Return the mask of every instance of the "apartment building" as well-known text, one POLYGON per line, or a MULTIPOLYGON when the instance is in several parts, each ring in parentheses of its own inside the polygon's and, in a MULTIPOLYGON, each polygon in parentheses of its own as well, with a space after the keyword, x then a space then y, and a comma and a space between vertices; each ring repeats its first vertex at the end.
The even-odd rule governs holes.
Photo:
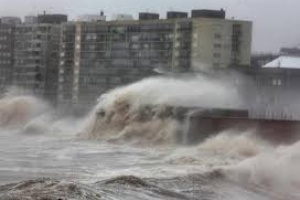
POLYGON ((227 20, 215 18, 193 18, 192 21, 193 26, 192 29, 192 52, 191 56, 192 66, 191 66, 194 71, 196 71, 208 68, 225 68, 233 66, 250 66, 251 57, 252 29, 252 23, 247 21, 231 20, 227 20))
POLYGON ((172 35, 174 31, 175 25, 172 20, 154 21, 150 20, 146 20, 142 23, 138 20, 133 21, 123 21, 97 22, 89 23, 85 22, 69 23, 63 25, 61 48, 59 90, 59 97, 60 101, 84 104, 94 102, 100 94, 104 93, 108 90, 121 85, 127 84, 148 76, 155 74, 154 69, 161 69, 170 70, 172 64, 175 60, 182 61, 181 66, 178 65, 178 70, 183 70, 187 69, 189 65, 190 37, 190 31, 191 23, 187 20, 181 21, 182 29, 177 31, 183 34, 186 32, 185 38, 181 41, 185 44, 185 48, 178 52, 178 58, 173 57, 173 45, 174 39, 172 35))
POLYGON ((3 16, 2 18, 1 16, 1 21, 3 24, 18 25, 22 23, 21 18, 13 16, 3 16))
POLYGON ((247 21, 231 20, 225 19, 225 11, 193 10, 191 18, 187 18, 188 14, 183 12, 169 12, 166 19, 159 19, 159 15, 154 13, 139 13, 139 20, 123 20, 88 22, 70 22, 62 25, 61 51, 60 56, 58 98, 60 104, 73 104, 84 105, 90 103, 94 104, 97 97, 112 88, 139 80, 139 79, 159 73, 170 72, 182 73, 192 71, 204 70, 202 68, 224 68, 232 66, 246 66, 250 64, 251 39, 252 23, 247 21))
POLYGON ((2 21, 0 18, 0 94, 2 94, 6 89, 8 87, 12 84, 13 62, 13 43, 14 39, 15 23, 10 23, 13 22, 6 19, 8 18, 4 18, 7 20, 2 21))
MULTIPOLYGON (((58 73, 60 40, 61 27, 58 23, 57 18, 53 15, 49 16, 41 15, 46 19, 45 23, 26 23, 16 26, 14 44, 15 47, 14 52, 14 61, 13 84, 22 89, 31 91, 36 95, 40 96, 55 103, 57 98, 58 73), (50 18, 54 16, 53 24, 50 18)), ((61 15, 57 16, 59 20, 61 15)))
POLYGON ((43 24, 60 24, 64 22, 67 22, 68 20, 68 16, 63 14, 47 14, 45 10, 44 13, 42 15, 38 15, 37 18, 37 22, 43 24))

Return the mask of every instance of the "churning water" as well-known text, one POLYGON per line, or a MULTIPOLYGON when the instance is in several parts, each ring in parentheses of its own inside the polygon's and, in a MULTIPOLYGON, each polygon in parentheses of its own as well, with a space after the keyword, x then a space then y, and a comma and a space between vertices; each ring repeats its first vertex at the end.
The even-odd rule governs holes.
POLYGON ((289 146, 275 146, 254 136, 251 131, 240 133, 234 133, 229 130, 207 139, 200 144, 192 146, 184 145, 184 134, 178 137, 178 132, 184 133, 187 125, 185 120, 180 120, 175 111, 170 111, 170 107, 212 107, 239 108, 243 105, 235 88, 231 85, 200 77, 187 80, 176 80, 169 78, 152 78, 124 87, 116 89, 100 97, 98 105, 85 117, 81 119, 56 117, 54 110, 41 100, 31 96, 9 95, 0 100, 0 186, 0 199, 142 199, 263 199, 300 199, 300 178, 299 174, 300 164, 300 143, 296 142, 289 146))

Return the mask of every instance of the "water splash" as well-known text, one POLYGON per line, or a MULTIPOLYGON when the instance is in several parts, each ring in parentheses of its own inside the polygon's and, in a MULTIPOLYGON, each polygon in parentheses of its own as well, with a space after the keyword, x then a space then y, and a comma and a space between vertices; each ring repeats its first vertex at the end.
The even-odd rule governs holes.
POLYGON ((262 191, 266 191, 279 199, 300 199, 299 193, 300 183, 299 173, 300 163, 300 141, 290 146, 280 146, 272 151, 267 151, 257 155, 257 156, 245 160, 236 165, 223 168, 222 171, 227 177, 229 179, 237 183, 246 187, 254 188, 258 189, 262 191))
POLYGON ((27 95, 19 96, 14 96, 8 95, 10 96, 6 96, 0 100, 0 126, 3 127, 21 127, 23 126, 36 117, 42 114, 47 112, 49 110, 49 106, 43 101, 39 99, 32 96, 25 96, 27 95))
POLYGON ((210 108, 214 107, 219 108, 240 108, 242 104, 236 89, 233 85, 200 76, 196 77, 186 77, 181 79, 156 77, 158 78, 149 78, 133 84, 113 90, 99 98, 99 103, 90 114, 87 127, 81 135, 88 138, 93 138, 114 140, 130 141, 138 139, 143 143, 168 143, 172 144, 176 142, 176 136, 182 127, 182 115, 180 108, 206 107, 210 108))
POLYGON ((253 157, 273 148, 270 144, 257 137, 252 131, 242 133, 228 130, 210 138, 209 138, 201 144, 199 145, 198 149, 218 153, 229 155, 235 157, 242 157, 244 158, 253 157))

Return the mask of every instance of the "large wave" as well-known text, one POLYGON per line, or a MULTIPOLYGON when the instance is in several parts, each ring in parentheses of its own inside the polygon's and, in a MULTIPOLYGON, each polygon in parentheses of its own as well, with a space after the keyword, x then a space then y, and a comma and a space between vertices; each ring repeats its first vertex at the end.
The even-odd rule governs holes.
POLYGON ((234 85, 216 80, 207 78, 200 76, 195 77, 176 78, 166 78, 158 77, 145 79, 139 82, 113 90, 103 95, 99 99, 98 104, 89 116, 87 128, 83 132, 81 136, 85 137, 118 141, 128 141, 148 144, 165 143, 173 144, 179 138, 175 136, 180 133, 184 133, 184 115, 186 114, 186 108, 204 107, 211 108, 238 108, 242 107, 242 102, 238 93, 237 89, 234 85))

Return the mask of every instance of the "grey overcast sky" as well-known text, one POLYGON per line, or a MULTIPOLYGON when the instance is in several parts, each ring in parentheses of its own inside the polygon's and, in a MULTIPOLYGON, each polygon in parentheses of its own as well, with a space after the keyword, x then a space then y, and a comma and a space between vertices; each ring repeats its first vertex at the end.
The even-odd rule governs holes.
POLYGON ((51 13, 65 13, 69 15, 71 19, 75 19, 77 15, 86 14, 94 14, 103 9, 108 17, 114 14, 120 13, 131 14, 136 18, 139 11, 147 11, 160 13, 162 17, 165 17, 165 11, 172 10, 189 11, 193 9, 217 9, 224 8, 227 13, 227 18, 233 17, 237 19, 249 20, 253 21, 253 52, 278 52, 281 46, 299 46, 300 42, 300 12, 298 11, 300 7, 300 0, 0 0, 0 16, 4 16, 13 15, 22 17, 29 14, 37 14, 45 10, 51 13))

